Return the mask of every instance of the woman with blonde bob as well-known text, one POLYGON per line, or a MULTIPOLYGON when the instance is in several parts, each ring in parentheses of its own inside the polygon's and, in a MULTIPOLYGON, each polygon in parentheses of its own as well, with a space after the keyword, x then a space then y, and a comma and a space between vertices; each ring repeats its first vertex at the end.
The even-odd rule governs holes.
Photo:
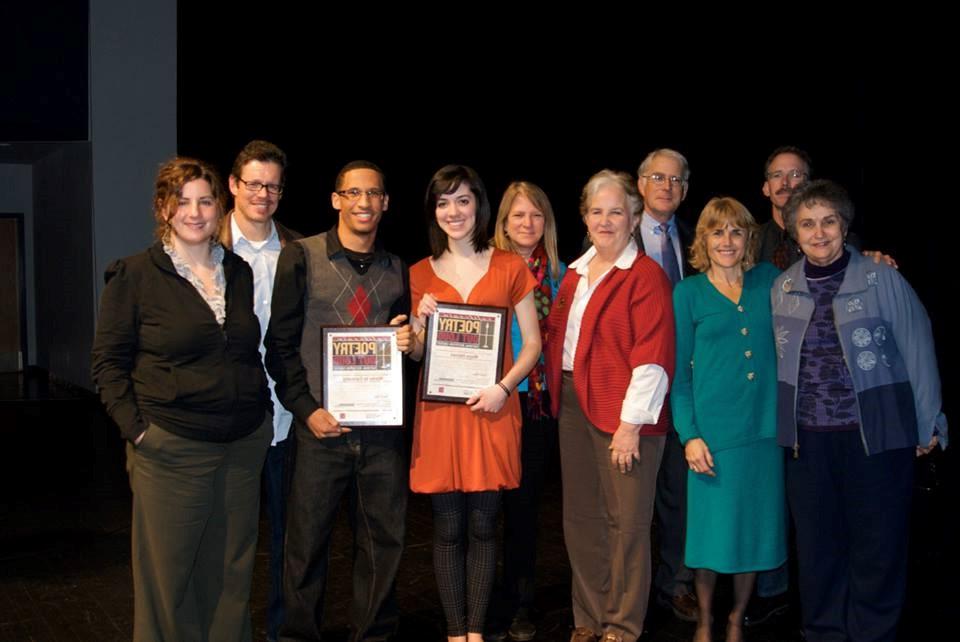
MULTIPOLYGON (((519 488, 503 492, 504 535, 503 540, 503 613, 490 622, 489 629, 498 632, 508 631, 511 639, 519 641, 530 640, 537 635, 532 613, 535 597, 535 579, 537 520, 545 473, 556 449, 556 419, 551 413, 542 353, 530 373, 518 386, 523 420, 521 432, 521 463, 522 475, 519 488)), ((552 206, 544 190, 532 183, 517 180, 508 186, 501 200, 495 226, 494 245, 499 249, 515 253, 524 259, 538 285, 533 289, 543 351, 547 350, 549 313, 567 266, 558 259, 556 224, 552 206)), ((515 362, 523 345, 518 321, 515 316, 512 325, 512 344, 515 362)))
POLYGON ((770 288, 780 272, 769 263, 754 264, 757 226, 749 211, 733 198, 712 198, 701 213, 691 249, 691 264, 702 273, 677 283, 673 295, 676 330, 676 372, 671 391, 673 419, 689 464, 685 564, 695 570, 695 587, 699 605, 695 642, 712 641, 712 604, 717 573, 734 574, 734 603, 727 620, 726 641, 741 641, 743 615, 758 571, 777 568, 786 560, 786 526, 782 451, 776 444, 776 363, 771 318, 770 288))

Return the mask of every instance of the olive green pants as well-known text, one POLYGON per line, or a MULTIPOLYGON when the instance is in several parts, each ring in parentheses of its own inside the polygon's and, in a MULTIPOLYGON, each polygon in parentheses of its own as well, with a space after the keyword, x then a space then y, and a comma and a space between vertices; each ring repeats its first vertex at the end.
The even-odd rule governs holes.
POLYGON ((151 424, 139 446, 127 445, 128 468, 133 496, 132 543, 131 550, 135 597, 134 642, 160 641, 175 642, 248 642, 253 638, 248 608, 258 529, 261 468, 273 435, 270 414, 254 433, 230 443, 206 442, 180 437, 151 424))

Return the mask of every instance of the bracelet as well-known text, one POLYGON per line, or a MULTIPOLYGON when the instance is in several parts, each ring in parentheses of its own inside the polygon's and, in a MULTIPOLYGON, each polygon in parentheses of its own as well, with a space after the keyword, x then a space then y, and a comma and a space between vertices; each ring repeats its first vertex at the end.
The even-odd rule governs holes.
POLYGON ((507 398, 509 398, 511 392, 509 388, 502 383, 502 381, 498 381, 496 385, 500 387, 504 392, 507 398))

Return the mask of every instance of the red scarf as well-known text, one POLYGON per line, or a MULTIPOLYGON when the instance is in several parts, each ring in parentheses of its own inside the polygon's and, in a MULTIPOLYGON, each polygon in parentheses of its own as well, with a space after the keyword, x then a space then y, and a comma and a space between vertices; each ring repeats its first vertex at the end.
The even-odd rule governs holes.
POLYGON ((525 411, 527 416, 532 419, 538 419, 549 416, 549 410, 544 403, 543 392, 545 388, 545 363, 544 359, 548 338, 548 326, 547 322, 552 302, 553 292, 551 284, 549 260, 541 241, 535 248, 530 257, 526 259, 527 264, 536 280, 538 285, 534 288, 534 300, 537 312, 543 349, 528 376, 528 387, 527 402, 525 411))

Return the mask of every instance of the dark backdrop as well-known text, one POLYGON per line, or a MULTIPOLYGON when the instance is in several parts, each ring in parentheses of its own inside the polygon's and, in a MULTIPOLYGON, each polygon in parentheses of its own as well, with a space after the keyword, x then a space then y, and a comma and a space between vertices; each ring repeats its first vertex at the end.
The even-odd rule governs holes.
MULTIPOLYGON (((924 301, 933 317, 948 410, 954 377, 948 356, 955 346, 943 283, 949 237, 925 199, 931 186, 917 141, 941 136, 938 113, 916 92, 898 92, 884 60, 865 52, 852 57, 818 53, 816 46, 798 53, 771 40, 706 42, 683 53, 614 31, 599 33, 586 24, 551 30, 518 15, 504 23, 478 24, 481 19, 450 16, 447 26, 399 29, 417 17, 333 13, 318 19, 263 5, 253 14, 228 4, 179 5, 179 152, 211 160, 226 174, 236 153, 251 138, 267 138, 282 147, 290 158, 287 186, 277 217, 307 235, 325 230, 336 220, 329 203, 333 179, 343 163, 363 157, 383 167, 392 202, 380 230, 389 248, 412 263, 428 253, 422 209, 423 192, 434 170, 449 162, 474 165, 486 183, 494 210, 510 180, 529 179, 545 189, 557 213, 562 259, 574 259, 584 233, 577 210, 580 190, 591 174, 605 167, 633 172, 648 151, 666 145, 687 156, 693 169, 689 193, 678 214, 693 224, 709 197, 728 194, 743 201, 761 223, 769 218, 769 204, 761 193, 763 162, 773 148, 787 143, 807 149, 814 161, 814 176, 835 179, 850 190, 857 206, 856 229, 867 247, 891 253, 924 301)), ((913 88, 924 86, 920 67, 913 88)))

